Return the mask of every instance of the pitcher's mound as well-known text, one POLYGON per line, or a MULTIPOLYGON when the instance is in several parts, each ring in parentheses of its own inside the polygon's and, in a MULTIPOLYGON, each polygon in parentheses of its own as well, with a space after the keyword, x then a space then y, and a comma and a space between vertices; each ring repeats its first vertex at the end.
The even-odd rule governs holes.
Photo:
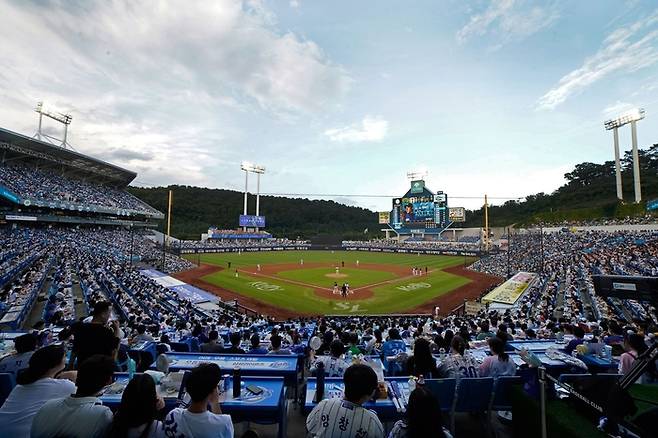
POLYGON ((325 274, 326 277, 333 278, 344 278, 349 276, 347 274, 337 273, 331 273, 329 274, 325 274))

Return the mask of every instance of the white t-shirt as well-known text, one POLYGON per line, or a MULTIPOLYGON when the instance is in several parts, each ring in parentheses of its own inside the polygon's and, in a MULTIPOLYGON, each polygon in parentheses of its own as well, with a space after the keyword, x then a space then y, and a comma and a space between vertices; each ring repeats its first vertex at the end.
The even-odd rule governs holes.
POLYGON ((39 410, 47 401, 67 397, 76 391, 75 384, 69 380, 59 379, 45 378, 36 381, 28 385, 17 385, 12 391, 0 409, 0 424, 2 435, 17 437, 29 437, 33 418, 39 410))
POLYGON ((384 429, 379 419, 375 413, 361 406, 342 399, 328 399, 320 402, 311 412, 306 421, 306 427, 309 437, 326 438, 384 438, 384 429))
POLYGON ((209 411, 201 413, 192 413, 185 409, 181 408, 175 408, 165 418, 164 424, 165 436, 172 438, 203 438, 207 437, 222 438, 233 438, 234 434, 234 429, 230 415, 219 414, 215 414, 209 411))
POLYGON ((0 360, 0 372, 12 373, 16 374, 20 370, 27 368, 29 364, 29 361, 34 351, 30 351, 25 353, 12 355, 6 357, 0 360))
MULTIPOLYGON (((148 435, 146 435, 146 438, 166 438, 164 430, 164 426, 162 422, 158 421, 153 421, 150 427, 148 435)), ((143 425, 138 427, 128 429, 127 433, 126 438, 140 438, 146 426, 147 425, 143 425)))
POLYGON ((105 437, 111 425, 113 417, 111 410, 102 404, 101 400, 96 397, 68 397, 49 401, 38 411, 32 422, 31 437, 36 438, 64 437, 71 438, 86 438, 105 437))

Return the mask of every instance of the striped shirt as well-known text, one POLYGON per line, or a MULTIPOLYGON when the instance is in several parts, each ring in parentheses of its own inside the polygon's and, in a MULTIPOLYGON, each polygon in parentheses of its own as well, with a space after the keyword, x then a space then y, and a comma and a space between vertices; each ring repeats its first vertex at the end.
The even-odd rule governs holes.
POLYGON ((472 378, 473 377, 479 377, 479 365, 474 357, 468 353, 464 355, 454 354, 449 355, 442 360, 440 366, 438 367, 439 371, 439 375, 443 378, 454 378, 458 379, 462 377, 472 378))
POLYGON ((307 437, 328 438, 384 438, 384 429, 379 419, 375 413, 361 406, 342 399, 328 399, 320 402, 312 411, 309 415, 306 422, 306 428, 308 433, 307 437))

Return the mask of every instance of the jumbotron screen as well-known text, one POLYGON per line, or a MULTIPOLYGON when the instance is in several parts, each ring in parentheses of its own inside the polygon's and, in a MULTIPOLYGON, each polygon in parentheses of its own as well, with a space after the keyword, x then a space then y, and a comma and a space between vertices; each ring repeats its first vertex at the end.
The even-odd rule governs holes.
POLYGON ((424 186, 424 181, 412 181, 412 188, 402 197, 393 199, 389 225, 398 232, 402 234, 414 232, 423 232, 428 233, 437 232, 443 229, 448 223, 447 195, 443 192, 439 192, 435 194, 424 186))

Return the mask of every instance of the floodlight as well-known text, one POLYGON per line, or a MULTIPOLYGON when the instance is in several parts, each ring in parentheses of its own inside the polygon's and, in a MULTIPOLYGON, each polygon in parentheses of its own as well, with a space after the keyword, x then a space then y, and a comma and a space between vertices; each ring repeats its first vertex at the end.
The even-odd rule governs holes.
POLYGON ((605 130, 611 130, 623 126, 629 123, 635 122, 641 120, 645 118, 645 110, 641 108, 635 108, 624 113, 614 119, 609 120, 604 122, 605 130))

